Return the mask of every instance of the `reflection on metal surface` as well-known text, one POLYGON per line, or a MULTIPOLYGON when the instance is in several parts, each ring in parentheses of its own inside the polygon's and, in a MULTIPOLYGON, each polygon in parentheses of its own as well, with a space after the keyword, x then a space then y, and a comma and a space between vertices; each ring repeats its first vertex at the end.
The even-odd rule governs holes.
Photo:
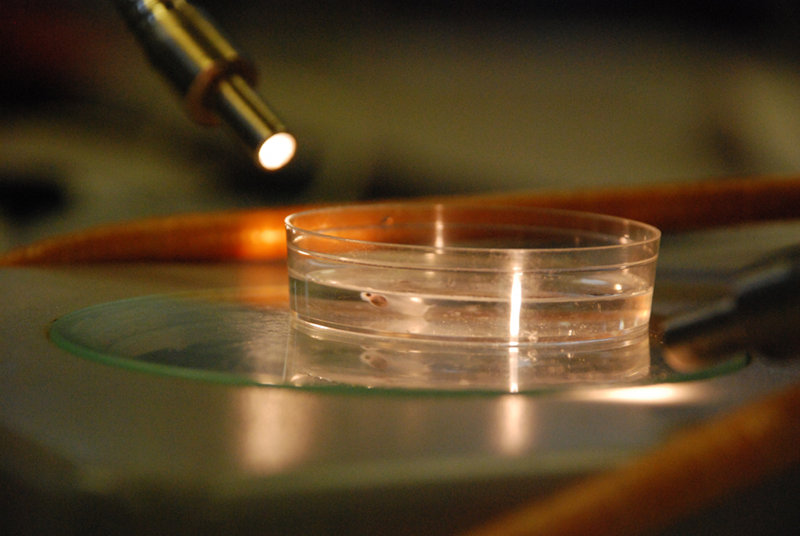
POLYGON ((535 441, 538 422, 535 413, 536 407, 524 397, 516 396, 505 396, 497 402, 495 418, 496 426, 496 447, 499 453, 510 456, 519 455, 529 450, 535 441))
POLYGON ((636 404, 678 404, 702 401, 707 395, 707 387, 699 383, 683 384, 666 383, 661 384, 601 389, 594 389, 582 391, 577 391, 572 395, 577 399, 595 402, 616 402, 636 404))
POLYGON ((307 398, 295 401, 289 409, 283 401, 279 400, 283 393, 269 390, 257 389, 250 389, 237 392, 236 399, 240 427, 238 431, 241 439, 238 443, 241 464, 249 470, 266 473, 286 469, 308 458, 308 450, 314 445, 315 431, 319 429, 317 419, 324 414, 319 406, 324 402, 315 398, 307 398))

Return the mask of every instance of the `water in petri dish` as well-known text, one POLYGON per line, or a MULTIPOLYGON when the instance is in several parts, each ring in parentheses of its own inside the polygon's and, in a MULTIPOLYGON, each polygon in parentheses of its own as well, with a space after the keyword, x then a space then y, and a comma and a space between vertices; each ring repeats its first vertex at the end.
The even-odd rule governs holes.
POLYGON ((292 307, 297 319, 310 325, 378 336, 425 339, 517 344, 521 345, 574 344, 630 338, 646 332, 651 308, 652 286, 646 279, 629 270, 573 272, 568 274, 528 273, 519 274, 517 286, 510 274, 359 267, 326 268, 306 272, 303 278, 290 273, 292 307))

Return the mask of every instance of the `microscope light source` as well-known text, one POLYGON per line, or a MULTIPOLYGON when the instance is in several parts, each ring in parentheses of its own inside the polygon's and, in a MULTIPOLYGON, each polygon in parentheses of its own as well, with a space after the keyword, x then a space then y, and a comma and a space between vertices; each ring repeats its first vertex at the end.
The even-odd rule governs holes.
POLYGON ((240 55, 204 13, 185 0, 114 0, 129 27, 141 43, 153 64, 176 88, 183 96, 190 117, 200 124, 213 125, 223 122, 228 125, 249 150, 254 154, 258 163, 267 170, 276 170, 290 161, 297 147, 294 138, 286 132, 282 123, 253 89, 256 79, 254 66, 240 55))
POLYGON ((275 170, 279 169, 288 163, 294 155, 296 148, 296 140, 291 134, 284 132, 280 132, 271 136, 264 141, 258 151, 258 161, 262 167, 268 170, 275 170))

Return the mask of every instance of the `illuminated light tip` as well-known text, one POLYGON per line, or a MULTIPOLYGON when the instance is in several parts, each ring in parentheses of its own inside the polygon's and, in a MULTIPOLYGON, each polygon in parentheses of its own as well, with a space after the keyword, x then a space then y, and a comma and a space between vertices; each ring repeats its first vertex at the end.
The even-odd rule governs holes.
POLYGON ((275 170, 279 169, 288 163, 294 155, 296 148, 296 140, 292 135, 284 132, 279 132, 266 139, 258 150, 258 160, 261 166, 268 170, 275 170))

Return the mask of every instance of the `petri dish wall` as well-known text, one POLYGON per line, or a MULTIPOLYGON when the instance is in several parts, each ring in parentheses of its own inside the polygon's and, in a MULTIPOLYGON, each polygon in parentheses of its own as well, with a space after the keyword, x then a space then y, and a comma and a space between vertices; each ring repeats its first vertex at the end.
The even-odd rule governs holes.
POLYGON ((660 237, 660 231, 650 225, 622 218, 582 212, 478 205, 405 203, 359 205, 312 210, 291 215, 286 219, 291 314, 304 332, 323 338, 355 337, 413 343, 435 343, 489 348, 512 349, 525 355, 567 354, 599 348, 605 353, 614 345, 625 346, 647 334, 660 237))

